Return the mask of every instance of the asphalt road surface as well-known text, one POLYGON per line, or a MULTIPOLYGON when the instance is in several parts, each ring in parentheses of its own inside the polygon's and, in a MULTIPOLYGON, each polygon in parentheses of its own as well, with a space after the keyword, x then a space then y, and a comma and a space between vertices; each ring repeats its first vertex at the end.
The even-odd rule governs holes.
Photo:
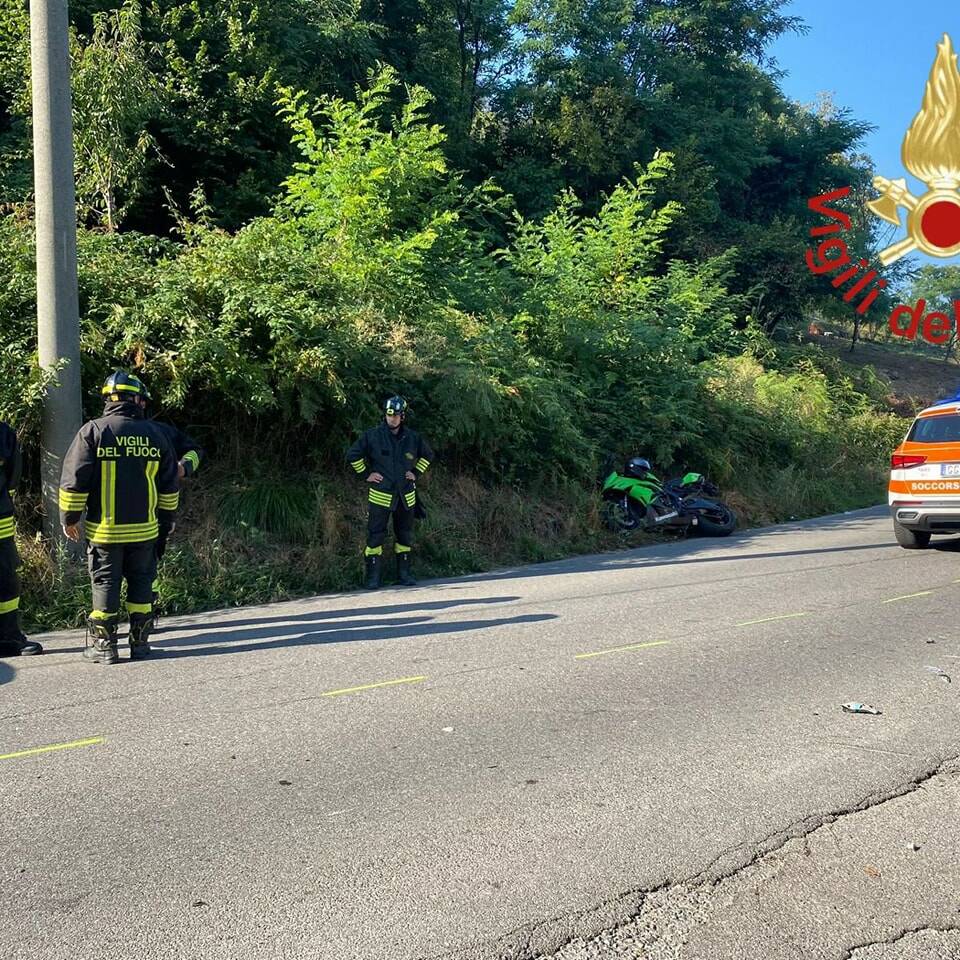
POLYGON ((165 621, 152 659, 103 667, 81 661, 82 633, 48 635, 45 657, 0 660, 0 956, 7 960, 130 960, 501 958, 960 958, 960 710, 960 544, 945 541, 924 552, 897 547, 885 508, 707 540, 687 541, 367 594, 345 594, 165 621), (879 717, 843 713, 846 700, 877 705, 879 717))

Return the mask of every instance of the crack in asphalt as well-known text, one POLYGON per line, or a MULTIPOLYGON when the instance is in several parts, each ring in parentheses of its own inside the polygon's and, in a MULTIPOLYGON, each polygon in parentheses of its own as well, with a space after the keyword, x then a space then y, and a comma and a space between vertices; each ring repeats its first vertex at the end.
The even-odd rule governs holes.
POLYGON ((855 804, 837 808, 829 812, 810 815, 772 833, 758 841, 738 844, 720 852, 706 868, 685 883, 697 885, 707 882, 714 883, 722 879, 726 879, 743 870, 762 857, 783 847, 789 840, 803 837, 844 817, 862 812, 913 792, 929 780, 943 773, 945 767, 960 759, 960 754, 943 758, 916 773, 912 778, 889 790, 872 792, 855 804), (732 867, 721 866, 727 857, 734 861, 732 867), (746 847, 753 855, 744 861, 742 855, 746 847))
POLYGON ((937 926, 930 924, 923 924, 902 929, 884 939, 867 942, 846 948, 839 960, 855 960, 855 954, 875 946, 893 945, 910 936, 926 932, 941 933, 960 932, 960 925, 953 925, 937 926))
MULTIPOLYGON (((627 891, 586 909, 523 924, 499 938, 427 957, 422 960, 546 960, 575 940, 595 940, 611 930, 625 925, 637 918, 644 903, 651 896, 678 888, 712 887, 721 881, 736 877, 768 855, 782 849, 790 840, 801 839, 846 817, 867 811, 914 792, 935 777, 949 774, 946 768, 960 760, 959 754, 943 758, 919 771, 910 779, 888 790, 872 792, 858 802, 824 813, 807 816, 757 841, 741 843, 722 851, 702 870, 687 879, 679 880, 669 878, 659 885, 627 891)), ((892 940, 876 941, 877 945, 890 943, 910 934, 930 930, 949 932, 960 927, 935 928, 928 924, 904 930, 892 940)), ((849 947, 841 960, 855 960, 853 953, 871 946, 873 942, 849 947)))

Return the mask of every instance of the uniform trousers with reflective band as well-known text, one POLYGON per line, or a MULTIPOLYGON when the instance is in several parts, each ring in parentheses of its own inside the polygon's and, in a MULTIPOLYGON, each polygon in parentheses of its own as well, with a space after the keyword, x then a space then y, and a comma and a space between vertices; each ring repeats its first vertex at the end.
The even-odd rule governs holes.
POLYGON ((399 506, 393 510, 371 503, 368 506, 367 547, 368 556, 372 552, 380 553, 386 536, 389 519, 392 511, 396 552, 407 552, 413 544, 414 510, 405 506, 399 506))
POLYGON ((19 638, 20 633, 18 619, 19 593, 19 581, 17 571, 19 564, 19 557, 13 537, 0 538, 0 638, 5 639, 19 638))
POLYGON ((88 543, 88 565, 92 587, 94 616, 119 614, 121 586, 123 579, 127 580, 127 605, 131 612, 149 614, 152 608, 152 586, 156 571, 156 544, 154 540, 144 542, 107 545, 88 543))

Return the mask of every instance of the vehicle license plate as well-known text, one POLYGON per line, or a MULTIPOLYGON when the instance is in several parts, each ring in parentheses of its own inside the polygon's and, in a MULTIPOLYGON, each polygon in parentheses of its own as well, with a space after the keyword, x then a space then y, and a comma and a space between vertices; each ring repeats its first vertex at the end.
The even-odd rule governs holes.
POLYGON ((960 463, 946 463, 941 465, 941 476, 960 476, 960 463))

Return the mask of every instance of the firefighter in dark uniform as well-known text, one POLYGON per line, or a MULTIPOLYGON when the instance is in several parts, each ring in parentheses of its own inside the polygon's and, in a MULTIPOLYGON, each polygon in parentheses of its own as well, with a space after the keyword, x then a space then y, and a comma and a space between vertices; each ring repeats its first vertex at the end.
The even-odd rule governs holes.
POLYGON ((121 583, 126 578, 129 627, 130 659, 140 659, 150 654, 148 639, 152 626, 152 588, 156 567, 156 545, 160 518, 173 525, 179 499, 177 461, 165 433, 143 415, 148 392, 139 378, 118 370, 108 377, 101 391, 105 399, 103 416, 83 425, 64 458, 59 491, 61 522, 68 538, 79 542, 81 517, 86 510, 85 531, 94 605, 86 623, 92 644, 85 646, 83 657, 94 663, 116 664, 121 583))
MULTIPOLYGON (((177 460, 178 476, 180 480, 194 476, 205 456, 203 449, 192 437, 172 424, 156 421, 151 421, 165 434, 177 460)), ((156 544, 156 553, 158 566, 164 555, 169 537, 175 525, 163 516, 158 516, 159 529, 156 544)), ((152 594, 155 618, 158 611, 158 581, 154 579, 152 594)))
POLYGON ((393 517, 398 582, 405 587, 417 584, 410 571, 410 553, 413 542, 414 519, 417 509, 416 481, 425 473, 433 457, 430 447, 419 434, 406 426, 407 403, 403 397, 394 396, 385 401, 385 419, 376 427, 367 430, 349 450, 346 459, 358 476, 365 478, 368 485, 368 516, 366 558, 366 589, 376 589, 381 585, 382 569, 382 551, 389 518, 393 517))
POLYGON ((19 483, 21 468, 21 455, 15 431, 4 422, 0 422, 0 657, 42 654, 43 650, 40 644, 28 640, 20 630, 18 614, 20 597, 18 576, 19 558, 15 542, 15 520, 11 492, 19 483))

